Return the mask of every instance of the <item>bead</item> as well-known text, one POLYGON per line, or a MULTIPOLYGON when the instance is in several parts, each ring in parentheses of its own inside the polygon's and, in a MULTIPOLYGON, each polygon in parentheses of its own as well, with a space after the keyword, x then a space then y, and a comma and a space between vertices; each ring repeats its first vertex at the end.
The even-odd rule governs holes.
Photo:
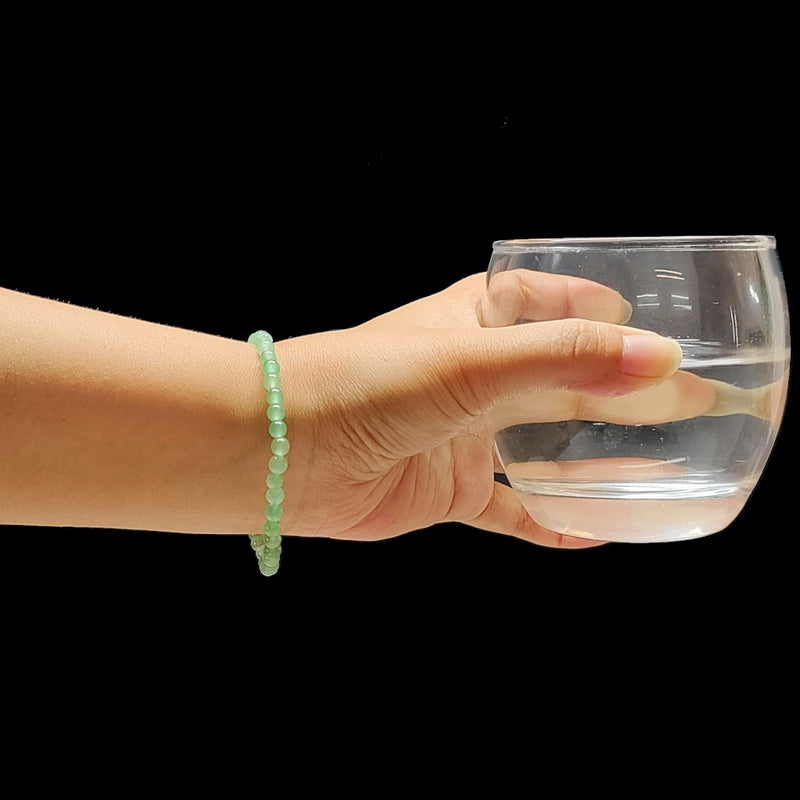
POLYGON ((276 456, 284 456, 288 453, 290 448, 288 439, 284 438, 276 438, 272 440, 271 447, 272 453, 276 456))
POLYGON ((279 564, 271 565, 273 564, 267 564, 259 560, 259 567, 261 574, 267 577, 270 577, 276 574, 279 568, 279 564))
POLYGON ((261 574, 268 577, 276 574, 279 568, 280 555, 278 558, 272 561, 259 561, 258 563, 261 574))
POLYGON ((276 552, 276 556, 272 558, 267 559, 266 557, 259 562, 259 566, 269 569, 273 568, 276 572, 279 566, 280 557, 280 553, 276 552))
POLYGON ((263 362, 263 368, 266 373, 275 375, 279 374, 280 370, 279 363, 273 359, 263 362))
POLYGON ((269 405, 267 411, 267 416, 269 420, 274 421, 279 421, 284 419, 285 415, 285 411, 283 406, 275 404, 276 405, 269 405))
POLYGON ((280 388, 280 376, 275 374, 268 374, 264 373, 263 383, 266 389, 280 388))
POLYGON ((280 505, 283 501, 285 496, 283 488, 269 488, 266 493, 266 499, 269 504, 276 505, 280 505))
POLYGON ((267 393, 267 399, 269 404, 274 405, 281 405, 284 401, 284 396, 282 390, 279 388, 270 388, 267 393))
POLYGON ((281 556, 281 552, 280 547, 277 547, 273 550, 264 550, 263 552, 259 553, 258 560, 268 563, 266 564, 273 563, 277 564, 281 556))
POLYGON ((251 545, 254 550, 258 550, 259 549, 267 546, 268 537, 263 534, 251 534, 250 539, 251 545))
POLYGON ((285 437, 287 432, 287 424, 282 420, 277 420, 270 423, 269 430, 270 435, 275 439, 285 437))
POLYGON ((250 335, 247 341, 251 344, 255 344, 260 348, 268 344, 273 344, 273 337, 268 333, 264 331, 257 331, 250 335))
POLYGON ((282 515, 282 509, 281 505, 267 504, 265 515, 267 520, 272 521, 277 521, 281 519, 282 515))
POLYGON ((285 473, 288 466, 288 462, 285 456, 275 455, 269 461, 269 467, 270 471, 279 474, 285 473))
POLYGON ((269 488, 282 488, 283 484, 283 475, 271 472, 267 475, 266 483, 269 488))

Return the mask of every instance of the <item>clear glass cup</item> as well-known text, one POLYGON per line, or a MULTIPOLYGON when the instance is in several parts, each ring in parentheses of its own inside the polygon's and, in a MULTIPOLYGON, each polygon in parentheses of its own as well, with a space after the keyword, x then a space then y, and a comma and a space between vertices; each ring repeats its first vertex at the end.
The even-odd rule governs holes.
POLYGON ((493 411, 496 449, 509 483, 517 491, 532 517, 545 528, 574 536, 615 542, 653 542, 692 539, 723 530, 738 516, 762 473, 777 436, 786 401, 790 359, 788 304, 774 238, 766 236, 533 239, 495 241, 487 278, 495 325, 538 323, 514 317, 521 305, 513 291, 499 291, 495 281, 518 285, 502 273, 524 270, 579 277, 613 288, 632 306, 627 326, 655 332, 678 341, 684 354, 678 373, 658 386, 624 396, 577 403, 565 392, 544 392, 506 404, 493 411))

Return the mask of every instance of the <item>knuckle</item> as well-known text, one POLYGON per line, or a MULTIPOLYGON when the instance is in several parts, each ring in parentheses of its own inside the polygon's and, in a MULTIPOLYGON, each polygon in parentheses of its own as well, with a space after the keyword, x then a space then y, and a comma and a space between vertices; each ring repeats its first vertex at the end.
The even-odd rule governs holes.
POLYGON ((581 319, 564 320, 560 343, 562 355, 576 365, 606 362, 616 362, 621 355, 622 339, 605 323, 581 319))
POLYGON ((601 336, 596 323, 580 319, 570 319, 565 322, 562 331, 561 344, 564 355, 575 361, 580 361, 587 357, 592 357, 600 354, 601 346, 601 336))
POLYGON ((524 312, 531 299, 529 295, 529 287, 523 282, 520 270, 512 270, 505 272, 500 272, 493 276, 488 285, 489 315, 491 319, 491 326, 496 327, 511 325, 524 317, 524 312))

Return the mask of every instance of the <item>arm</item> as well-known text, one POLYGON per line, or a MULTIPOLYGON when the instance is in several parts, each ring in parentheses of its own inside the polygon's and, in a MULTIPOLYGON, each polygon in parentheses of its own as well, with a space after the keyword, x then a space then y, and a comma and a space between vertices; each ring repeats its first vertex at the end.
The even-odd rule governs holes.
MULTIPOLYGON (((674 342, 619 325, 629 312, 620 296, 600 285, 553 279, 530 273, 526 314, 535 324, 490 328, 480 325, 486 277, 475 274, 435 294, 353 328, 308 335, 276 343, 291 449, 281 524, 284 534, 355 539, 383 539, 445 521, 455 521, 557 547, 584 547, 593 544, 538 527, 510 488, 494 481, 493 410, 528 396, 526 417, 568 419, 576 413, 573 392, 602 411, 604 400, 661 385, 674 374, 682 353, 674 342)), ((120 528, 158 531, 252 533, 263 529, 269 443, 265 392, 256 348, 248 344, 0 290, 0 524, 120 528)), ((663 394, 659 413, 667 418, 686 413, 686 400, 709 407, 714 397, 683 392, 663 394)))
POLYGON ((246 343, 128 318, 0 289, 0 524, 99 527, 188 532, 255 532, 263 523, 268 434, 264 420, 265 398, 256 350, 246 343))

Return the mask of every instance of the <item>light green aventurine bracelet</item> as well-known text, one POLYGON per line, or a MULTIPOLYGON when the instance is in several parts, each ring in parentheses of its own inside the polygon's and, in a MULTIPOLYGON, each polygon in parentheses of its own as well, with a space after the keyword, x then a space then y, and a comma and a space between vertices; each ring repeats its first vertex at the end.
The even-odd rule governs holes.
POLYGON ((249 535, 251 545, 256 554, 260 571, 264 576, 272 576, 278 572, 281 552, 281 528, 282 506, 284 498, 283 477, 288 465, 289 442, 286 437, 287 427, 285 420, 284 397, 281 387, 280 368, 276 358, 272 336, 264 331, 258 330, 248 338, 248 343, 255 345, 258 351, 263 375, 263 384, 267 393, 267 415, 271 440, 271 454, 267 479, 265 521, 262 533, 249 535))

